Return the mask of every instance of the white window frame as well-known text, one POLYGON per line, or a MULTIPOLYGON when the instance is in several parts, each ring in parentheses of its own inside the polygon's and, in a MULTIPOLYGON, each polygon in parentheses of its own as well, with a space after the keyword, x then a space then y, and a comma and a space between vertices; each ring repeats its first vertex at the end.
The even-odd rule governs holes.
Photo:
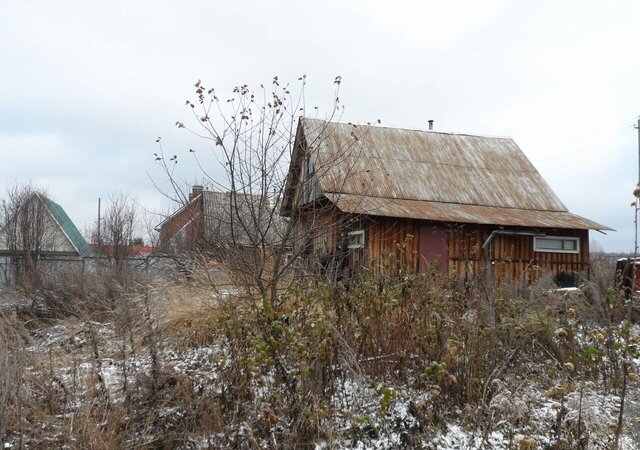
POLYGON ((364 248, 365 244, 365 231, 363 230, 354 230, 356 231, 352 231, 348 232, 347 239, 347 248, 350 249, 357 249, 364 248), (350 242, 351 238, 356 236, 361 236, 361 239, 356 239, 361 242, 359 242, 355 244, 351 244, 350 242))
POLYGON ((291 252, 286 252, 284 256, 284 261, 285 265, 290 263, 292 261, 293 257, 293 253, 291 252))
POLYGON ((560 236, 534 236, 534 252, 556 253, 575 254, 580 254, 580 237, 560 236), (576 243, 575 250, 557 249, 553 249, 539 248, 538 243, 541 240, 551 240, 559 240, 563 241, 568 240, 574 241, 576 243))

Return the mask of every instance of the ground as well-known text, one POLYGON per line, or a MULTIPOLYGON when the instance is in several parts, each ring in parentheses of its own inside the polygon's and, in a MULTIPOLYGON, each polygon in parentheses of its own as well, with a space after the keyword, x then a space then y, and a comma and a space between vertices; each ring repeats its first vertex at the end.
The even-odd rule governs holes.
MULTIPOLYGON (((150 428, 140 428, 131 447, 153 447, 158 436, 171 436, 172 441, 163 448, 288 448, 280 441, 295 424, 288 423, 274 407, 274 396, 285 395, 284 386, 278 386, 273 373, 256 374, 252 394, 246 401, 252 405, 240 426, 225 430, 218 422, 209 429, 192 416, 197 405, 223 397, 228 386, 223 374, 233 357, 223 341, 199 334, 195 322, 229 294, 203 291, 184 292, 168 288, 136 317, 135 334, 122 333, 123 315, 108 321, 78 316, 33 321, 26 351, 25 396, 37 399, 27 413, 24 441, 26 448, 80 448, 96 436, 81 435, 74 427, 92 427, 104 434, 115 418, 133 428, 132 411, 149 400, 149 379, 155 377, 159 380, 153 389, 159 399, 149 406, 153 411, 150 428), (271 421, 269 435, 255 436, 250 423, 271 421), (90 425, 85 420, 99 405, 109 411, 90 425), (178 324, 182 334, 176 335, 173 329, 178 324), (191 330, 187 336, 189 343, 185 344, 185 328, 191 330), (177 438, 174 432, 186 428, 177 438), (200 425, 187 427, 192 422, 200 425)), ((605 389, 598 378, 571 381, 545 372, 548 368, 532 362, 519 364, 517 370, 496 366, 496 371, 505 370, 481 390, 487 395, 486 408, 471 406, 448 408, 440 403, 448 382, 455 383, 450 373, 443 382, 425 384, 429 371, 415 377, 378 379, 357 371, 345 372, 337 378, 328 403, 318 403, 315 419, 324 430, 312 445, 317 449, 347 448, 362 449, 415 448, 432 449, 511 449, 576 448, 559 446, 558 429, 571 429, 580 422, 587 449, 611 448, 620 406, 619 390, 605 389)), ((640 390, 637 382, 630 381, 625 400, 625 423, 619 448, 628 450, 640 448, 640 390)), ((4 449, 18 448, 18 438, 15 430, 5 438, 4 449)), ((640 358, 630 360, 632 374, 639 372, 640 358)), ((359 362, 364 366, 377 364, 382 359, 371 358, 359 362)), ((15 299, 7 305, 27 307, 25 299, 15 299)), ((93 448, 119 448, 95 444, 93 448)), ((640 333, 636 325, 631 334, 640 333)))

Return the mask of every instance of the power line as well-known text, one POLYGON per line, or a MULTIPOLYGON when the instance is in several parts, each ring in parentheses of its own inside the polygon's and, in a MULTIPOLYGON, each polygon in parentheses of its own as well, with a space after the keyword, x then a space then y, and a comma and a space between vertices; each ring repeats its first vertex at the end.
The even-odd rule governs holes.
MULTIPOLYGON (((605 142, 593 145, 583 147, 579 150, 575 151, 553 159, 548 159, 541 162, 537 160, 536 167, 540 168, 541 171, 550 172, 570 166, 601 153, 603 146, 609 145, 620 140, 623 136, 622 132, 618 132, 616 136, 605 142), (546 165, 544 161, 549 161, 546 165), (589 151, 584 152, 585 149, 589 151)), ((631 127, 626 127, 623 131, 626 132, 631 127)))
POLYGON ((613 133, 612 137, 607 141, 602 143, 596 144, 590 144, 582 146, 574 150, 557 157, 547 158, 536 161, 543 164, 548 162, 552 163, 563 159, 572 157, 572 156, 581 154, 585 150, 589 150, 593 149, 595 151, 599 150, 598 146, 599 147, 618 140, 627 131, 635 125, 627 125, 613 133))

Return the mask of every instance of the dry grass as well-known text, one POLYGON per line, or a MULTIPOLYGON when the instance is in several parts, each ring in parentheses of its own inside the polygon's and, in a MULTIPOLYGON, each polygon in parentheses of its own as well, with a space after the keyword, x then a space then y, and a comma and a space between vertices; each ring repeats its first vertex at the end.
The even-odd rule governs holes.
MULTIPOLYGON (((402 395, 415 425, 405 446, 418 445, 451 420, 462 421, 474 429, 491 432, 499 422, 519 431, 539 428, 546 433, 553 432, 525 416, 519 419, 491 406, 493 398, 503 394, 501 386, 516 391, 524 380, 565 396, 575 395, 577 385, 589 382, 610 394, 619 393, 623 378, 620 363, 626 350, 624 332, 616 313, 618 297, 594 285, 572 294, 557 295, 543 290, 523 299, 510 287, 480 290, 455 288, 444 281, 415 276, 388 278, 365 275, 349 286, 321 284, 291 287, 268 304, 238 290, 234 295, 222 295, 211 288, 210 278, 168 283, 135 284, 129 291, 120 287, 96 291, 108 297, 106 302, 95 301, 52 323, 30 318, 35 345, 30 346, 29 372, 21 376, 0 350, 0 388, 0 426, 7 428, 6 438, 15 443, 21 421, 30 446, 45 448, 176 448, 206 437, 211 448, 248 448, 252 447, 305 448, 319 442, 339 442, 370 438, 385 427, 403 434, 403 425, 390 419, 394 405, 402 395), (17 411, 16 395, 7 396, 23 378, 22 412, 17 411), (584 356, 588 344, 609 357, 592 361, 584 356), (497 323, 491 327, 484 296, 491 295, 497 323), (91 305, 100 305, 98 316, 91 315, 91 305)), ((556 433, 559 437, 576 440, 585 429, 560 421, 556 433)), ((7 327, 0 327, 0 346, 8 345, 2 334, 7 327)), ((24 335, 16 316, 12 325, 24 335)))
POLYGON ((178 346, 204 346, 213 344, 218 341, 219 331, 215 325, 218 319, 221 307, 219 298, 211 292, 211 288, 200 286, 191 285, 187 286, 176 286, 166 287, 162 295, 168 300, 161 306, 165 312, 165 316, 160 326, 160 332, 178 346))
POLYGON ((19 389, 21 382, 24 363, 24 351, 23 330, 15 317, 0 317, 0 444, 4 443, 3 437, 6 435, 7 429, 14 428, 18 425, 16 420, 17 412, 19 405, 19 389))

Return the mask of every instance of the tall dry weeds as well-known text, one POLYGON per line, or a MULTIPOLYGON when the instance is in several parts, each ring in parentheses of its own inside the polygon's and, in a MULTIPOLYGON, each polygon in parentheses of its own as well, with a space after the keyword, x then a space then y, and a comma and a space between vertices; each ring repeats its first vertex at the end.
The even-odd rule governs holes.
POLYGON ((23 415, 24 406, 23 401, 23 379, 26 362, 25 345, 28 340, 28 333, 13 314, 8 316, 0 316, 0 444, 4 446, 8 434, 14 435, 16 441, 21 445, 24 422, 23 415))
MULTIPOLYGON (((618 299, 614 291, 589 286, 568 294, 500 286, 480 291, 421 275, 385 277, 363 273, 349 285, 319 283, 292 286, 270 302, 266 311, 260 298, 240 294, 218 295, 204 283, 144 285, 139 290, 104 289, 105 302, 88 301, 82 315, 72 314, 76 330, 63 346, 70 349, 41 355, 43 370, 33 373, 27 383, 57 388, 64 365, 58 359, 67 358, 72 380, 66 382, 67 398, 43 412, 27 397, 26 429, 41 440, 46 432, 36 429, 32 414, 64 431, 64 438, 53 443, 91 448, 179 448, 205 442, 213 448, 308 448, 319 442, 337 443, 377 435, 383 426, 394 427, 390 414, 403 391, 418 396, 406 406, 417 427, 402 441, 410 448, 456 419, 481 432, 488 439, 492 432, 508 423, 514 443, 517 431, 536 426, 517 397, 527 384, 536 384, 560 405, 556 423, 543 430, 552 442, 581 443, 593 438, 593 423, 583 416, 572 422, 562 408, 594 385, 603 393, 633 393, 633 371, 624 368, 637 349, 634 333, 616 311, 618 299), (491 295, 496 321, 492 328, 485 312, 485 295, 491 295), (108 368, 118 382, 109 384, 99 375, 108 368), (91 314, 91 305, 100 305, 95 316, 91 314)), ((619 420, 619 437, 632 421, 619 420)), ((15 420, 7 425, 13 437, 19 428, 15 420)), ((606 436, 614 442, 615 430, 606 436)))

